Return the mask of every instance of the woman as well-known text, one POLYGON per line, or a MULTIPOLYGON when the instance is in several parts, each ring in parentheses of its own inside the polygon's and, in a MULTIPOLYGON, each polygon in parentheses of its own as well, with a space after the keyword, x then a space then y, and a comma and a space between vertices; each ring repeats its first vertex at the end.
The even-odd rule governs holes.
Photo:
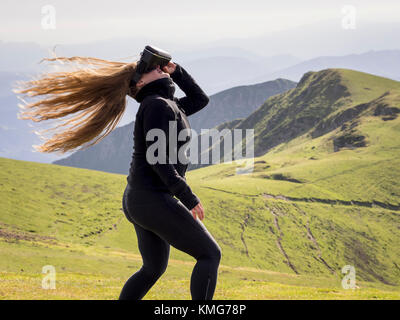
MULTIPOLYGON (((120 295, 121 299, 141 299, 167 268, 170 245, 193 256, 197 261, 192 273, 190 287, 192 298, 198 300, 212 299, 217 281, 217 271, 221 255, 221 250, 202 222, 196 219, 196 214, 203 220, 204 212, 202 204, 185 181, 184 177, 187 165, 179 163, 179 158, 177 165, 167 163, 163 164, 157 163, 151 165, 146 159, 146 151, 153 142, 145 139, 148 131, 155 128, 162 129, 166 134, 166 141, 169 142, 169 121, 174 121, 178 116, 177 129, 178 137, 181 130, 190 129, 186 116, 193 114, 206 106, 209 100, 207 96, 186 71, 178 64, 170 62, 163 71, 158 67, 154 70, 143 75, 137 85, 136 100, 141 103, 136 116, 134 135, 134 153, 127 185, 123 199, 123 206, 126 216, 134 225, 138 238, 138 244, 143 260, 143 267, 127 281, 120 295), (179 99, 174 97, 174 80, 187 96, 179 99), (174 194, 180 201, 174 199, 174 194), (174 109, 174 104, 179 107, 174 109)), ((177 141, 178 151, 189 139, 185 141, 177 141)), ((168 142, 165 148, 168 154, 169 147, 168 142)))
MULTIPOLYGON (((98 142, 113 130, 124 112, 127 94, 140 103, 136 118, 134 132, 134 151, 122 203, 124 212, 127 218, 134 226, 143 263, 142 267, 127 280, 120 294, 120 299, 142 299, 167 268, 170 245, 192 256, 197 260, 191 276, 190 291, 193 300, 211 300, 216 288, 218 268, 221 257, 221 248, 200 220, 204 220, 204 210, 202 204, 186 182, 185 175, 187 164, 181 162, 179 156, 175 154, 176 164, 168 162, 168 151, 166 163, 148 161, 146 154, 153 142, 146 138, 148 132, 153 129, 161 129, 169 142, 169 122, 176 124, 177 138, 182 130, 189 131, 186 141, 174 140, 178 150, 191 139, 190 128, 187 117, 202 109, 208 104, 209 98, 182 66, 176 63, 170 62, 161 70, 159 66, 155 69, 143 75, 134 87, 128 87, 134 74, 137 62, 130 63, 114 62, 92 58, 73 57, 65 58, 44 59, 49 61, 76 62, 80 65, 85 64, 91 67, 69 71, 46 74, 40 79, 22 83, 16 93, 26 93, 30 96, 46 95, 47 97, 36 102, 25 105, 20 118, 38 121, 59 118, 79 111, 83 113, 74 117, 64 124, 75 123, 71 128, 55 135, 40 146, 34 147, 41 152, 69 151, 91 141, 105 130, 106 131, 93 142, 81 148, 86 148, 98 142), (187 96, 180 98, 174 97, 175 81, 187 96), (83 115, 88 115, 86 119, 77 122, 83 115)), ((164 149, 169 150, 168 142, 164 149)))

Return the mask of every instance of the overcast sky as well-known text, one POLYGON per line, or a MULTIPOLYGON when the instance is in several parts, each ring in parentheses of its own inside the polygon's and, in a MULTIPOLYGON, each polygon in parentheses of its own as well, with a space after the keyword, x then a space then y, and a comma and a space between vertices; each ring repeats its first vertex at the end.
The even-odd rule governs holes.
POLYGON ((169 37, 173 42, 184 41, 186 44, 213 41, 226 38, 246 38, 261 35, 302 25, 315 23, 329 19, 343 20, 342 8, 347 4, 355 7, 358 21, 400 22, 400 1, 396 0, 321 1, 313 0, 292 1, 284 0, 275 1, 259 0, 201 0, 197 1, 183 0, 157 0, 145 1, 129 0, 125 1, 119 0, 106 1, 102 0, 45 0, 0 0, 0 41, 32 41, 43 44, 62 43, 81 43, 120 37, 150 37, 154 39, 165 39, 169 37), (55 10, 55 29, 45 29, 43 23, 48 26, 53 20, 49 19, 48 6, 42 14, 42 7, 50 4, 55 10))

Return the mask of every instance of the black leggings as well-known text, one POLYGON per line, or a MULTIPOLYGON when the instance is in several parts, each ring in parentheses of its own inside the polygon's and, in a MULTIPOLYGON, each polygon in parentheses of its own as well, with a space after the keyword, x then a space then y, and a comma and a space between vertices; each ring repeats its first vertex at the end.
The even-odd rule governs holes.
POLYGON ((191 276, 190 289, 192 300, 212 300, 217 282, 218 267, 221 257, 221 249, 215 240, 198 217, 194 219, 190 211, 177 199, 165 192, 135 190, 128 183, 123 196, 123 210, 128 220, 134 225, 138 240, 138 245, 143 261, 142 267, 127 280, 118 299, 123 300, 131 299, 136 300, 142 299, 145 295, 165 271, 168 264, 170 245, 192 256, 197 260, 191 276))

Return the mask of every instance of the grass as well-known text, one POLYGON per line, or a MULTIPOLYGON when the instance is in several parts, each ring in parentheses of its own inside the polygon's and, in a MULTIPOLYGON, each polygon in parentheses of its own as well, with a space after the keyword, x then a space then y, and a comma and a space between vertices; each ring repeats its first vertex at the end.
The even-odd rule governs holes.
MULTIPOLYGON (((202 201, 206 216, 203 222, 222 248, 222 257, 214 299, 400 299, 400 210, 384 208, 385 204, 400 205, 399 140, 400 119, 385 121, 379 117, 364 115, 356 129, 368 138, 368 146, 355 149, 344 149, 333 153, 332 139, 336 130, 312 140, 305 134, 287 143, 276 146, 264 155, 256 158, 253 173, 245 175, 235 175, 236 163, 214 165, 188 172, 187 181, 202 201), (356 271, 356 289, 343 289, 341 284, 344 276, 341 271, 344 265, 353 265, 356 271)), ((122 211, 122 196, 126 183, 126 176, 70 167, 0 158, 0 299, 116 299, 125 281, 142 266, 134 227, 127 221, 122 211), (45 290, 40 286, 43 279, 42 267, 50 264, 56 268, 56 290, 45 290)), ((190 299, 189 282, 195 259, 172 247, 168 269, 144 299, 190 299)), ((382 84, 375 84, 376 79, 369 76, 360 80, 358 73, 342 71, 343 81, 350 79, 349 89, 354 103, 360 103, 365 96, 361 88, 370 88, 367 100, 376 98, 386 89, 393 90, 385 99, 394 106, 399 106, 396 96, 397 82, 382 79, 382 84)))
MULTIPOLYGON (((14 242, 8 242, 6 247, 11 251, 18 252, 16 259, 23 268, 17 272, 5 271, 0 272, 0 296, 5 299, 117 299, 124 283, 134 270, 139 268, 141 264, 141 258, 136 254, 125 252, 111 252, 107 250, 89 250, 85 247, 61 245, 50 245, 46 243, 31 243, 22 240, 14 242), (41 264, 52 263, 56 265, 56 286, 55 290, 42 288, 42 282, 45 276, 42 272, 41 264), (82 272, 84 267, 86 272, 82 272)), ((400 298, 400 293, 392 288, 369 283, 357 282, 358 289, 343 289, 338 281, 330 278, 314 276, 296 275, 250 268, 221 265, 219 270, 218 283, 214 298, 222 300, 237 299, 251 300, 256 299, 396 299, 400 298)), ((189 281, 194 262, 187 262, 171 259, 167 270, 161 278, 148 293, 144 299, 190 300, 189 281)), ((15 271, 16 261, 8 261, 12 265, 15 271)), ((3 242, 0 249, 4 250, 5 246, 3 242)))

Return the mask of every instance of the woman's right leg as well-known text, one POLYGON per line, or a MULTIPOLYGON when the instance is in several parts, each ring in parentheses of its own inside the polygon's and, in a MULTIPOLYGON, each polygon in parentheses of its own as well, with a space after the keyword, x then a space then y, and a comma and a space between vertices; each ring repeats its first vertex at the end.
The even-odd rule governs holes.
MULTIPOLYGON (((119 297, 120 300, 137 300, 142 299, 158 279, 166 270, 169 256, 170 246, 167 242, 159 237, 159 236, 135 223, 136 222, 132 219, 128 210, 128 194, 132 194, 132 189, 127 185, 124 192, 122 202, 123 211, 126 217, 134 226, 137 235, 138 247, 142 257, 143 264, 141 268, 128 279, 124 285, 119 297)), ((136 210, 141 210, 136 205, 136 210)), ((147 198, 147 201, 152 200, 151 198, 147 198)), ((146 197, 141 199, 146 201, 146 197)))
POLYGON ((214 294, 217 281, 218 268, 221 257, 221 250, 218 244, 199 219, 195 220, 188 209, 178 200, 171 196, 165 193, 154 194, 150 196, 159 200, 146 203, 135 206, 134 197, 130 197, 128 192, 126 204, 129 215, 134 222, 157 235, 176 248, 194 257, 197 261, 192 273, 190 289, 193 300, 211 300, 214 294))
POLYGON ((120 294, 119 300, 141 300, 166 270, 168 263, 170 249, 170 245, 158 236, 152 232, 143 228, 135 223, 133 223, 137 235, 139 251, 140 251, 142 257, 143 263, 142 267, 127 280, 120 294))

